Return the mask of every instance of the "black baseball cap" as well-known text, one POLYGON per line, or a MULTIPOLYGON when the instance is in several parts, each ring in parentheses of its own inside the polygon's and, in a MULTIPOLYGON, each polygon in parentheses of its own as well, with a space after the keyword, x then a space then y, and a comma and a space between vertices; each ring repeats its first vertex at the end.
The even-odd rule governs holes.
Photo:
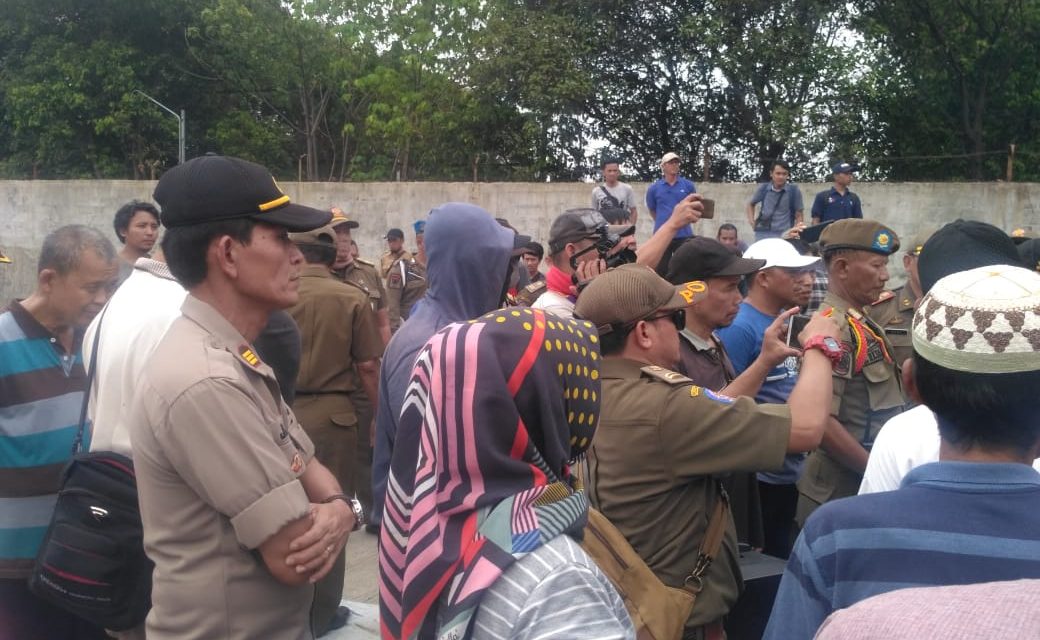
POLYGON ((260 165, 234 157, 208 154, 190 160, 167 171, 161 176, 153 194, 161 209, 160 221, 167 229, 223 220, 246 218, 284 227, 290 231, 308 231, 328 224, 332 216, 331 212, 291 203, 289 196, 283 193, 268 170, 260 165))
POLYGON ((667 280, 675 285, 694 280, 703 280, 714 277, 737 276, 747 275, 756 272, 766 264, 765 260, 742 258, 716 240, 698 235, 682 244, 673 254, 668 264, 667 280))
POLYGON ((385 239, 389 240, 392 239, 397 239, 404 240, 404 234, 402 230, 398 228, 390 228, 386 234, 385 239))
POLYGON ((923 246, 918 258, 918 269, 922 291, 926 294, 937 281, 948 275, 980 267, 996 265, 1022 266, 1021 258, 1013 241, 1004 231, 990 224, 979 221, 958 219, 935 232, 923 246))

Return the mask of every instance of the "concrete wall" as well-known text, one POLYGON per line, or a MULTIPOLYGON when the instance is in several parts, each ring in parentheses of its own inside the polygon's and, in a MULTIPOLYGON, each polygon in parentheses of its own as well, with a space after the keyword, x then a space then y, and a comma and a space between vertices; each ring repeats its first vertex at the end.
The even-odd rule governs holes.
MULTIPOLYGON (((362 223, 355 233, 363 257, 377 258, 384 249, 381 237, 390 226, 406 230, 406 246, 415 246, 410 224, 436 205, 450 201, 466 201, 481 205, 498 217, 505 217, 518 229, 545 243, 552 218, 564 209, 589 205, 592 184, 576 183, 289 183, 282 186, 296 202, 324 208, 339 206, 362 223)), ((34 287, 37 253, 46 234, 64 224, 83 223, 106 229, 116 243, 110 222, 118 206, 132 198, 149 199, 156 183, 144 181, 0 181, 0 247, 15 263, 0 266, 0 301, 26 296, 34 287)), ((901 237, 913 235, 921 225, 938 225, 961 217, 985 220, 1007 230, 1024 225, 1040 231, 1040 184, 968 183, 864 183, 852 185, 861 198, 865 215, 891 225, 901 237)), ((715 220, 698 223, 696 233, 713 236, 718 225, 729 221, 737 226, 744 240, 753 238, 742 211, 754 187, 749 184, 707 184, 700 187, 704 194, 717 200, 715 220)), ((640 204, 638 238, 644 241, 651 233, 651 222, 642 203, 648 184, 633 184, 640 204)), ((807 207, 811 207, 813 195, 829 185, 801 184, 807 207)), ((902 277, 901 261, 892 260, 893 281, 902 277)))

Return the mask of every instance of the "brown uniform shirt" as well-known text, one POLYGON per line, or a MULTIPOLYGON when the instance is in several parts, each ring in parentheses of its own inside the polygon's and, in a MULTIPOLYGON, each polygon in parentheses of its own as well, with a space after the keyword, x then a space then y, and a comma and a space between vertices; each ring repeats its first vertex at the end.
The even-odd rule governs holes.
POLYGON ((288 310, 300 329, 302 343, 300 369, 297 380, 297 396, 312 393, 350 393, 358 388, 353 364, 378 358, 382 355, 383 347, 374 314, 364 292, 356 286, 336 281, 326 267, 319 265, 307 265, 302 269, 298 303, 288 310))
MULTIPOLYGON (((715 474, 734 471, 775 470, 782 466, 791 427, 790 412, 786 405, 757 405, 750 397, 730 400, 694 385, 684 376, 622 358, 608 357, 602 362, 602 407, 599 425, 589 453, 589 495, 591 503, 617 527, 663 583, 678 587, 693 569, 712 511, 719 496, 715 474)), ((722 548, 704 577, 704 588, 686 626, 694 627, 718 620, 730 610, 739 595, 741 584, 735 528, 730 519, 722 548)))
POLYGON ((189 294, 182 307, 182 317, 176 319, 155 350, 141 380, 130 422, 146 552, 155 563, 151 611, 146 622, 149 640, 201 638, 312 638, 308 618, 313 586, 290 587, 275 580, 254 550, 284 526, 308 513, 309 500, 298 478, 312 458, 313 445, 281 398, 273 371, 261 360, 234 327, 212 307, 189 294))
POLYGON ((346 266, 342 271, 334 272, 337 277, 345 282, 350 282, 361 288, 368 295, 374 311, 387 308, 387 299, 382 279, 374 264, 356 258, 352 263, 346 266))
MULTIPOLYGON (((885 339, 884 329, 829 291, 822 302, 822 308, 834 307, 833 316, 839 323, 841 334, 839 339, 844 351, 841 362, 833 369, 833 390, 831 414, 862 444, 869 450, 877 433, 887 420, 903 410, 904 404, 901 380, 894 362, 884 357, 884 349, 891 353, 891 346, 885 339), (855 372, 857 344, 847 317, 858 320, 878 336, 880 341, 868 332, 864 332, 866 343, 859 348, 865 349, 865 360, 861 372, 855 372)), ((819 448, 808 457, 798 487, 801 495, 797 517, 800 525, 816 507, 831 500, 856 495, 863 475, 846 467, 819 448)))
POLYGON ((903 362, 913 354, 911 329, 917 298, 909 284, 884 293, 879 300, 866 309, 870 318, 884 329, 886 338, 891 343, 895 364, 901 369, 903 362))
POLYGON ((380 261, 380 272, 383 277, 387 277, 388 272, 393 263, 400 259, 407 260, 412 260, 412 255, 406 250, 402 249, 399 253, 394 253, 387 251, 382 254, 380 261))
POLYGON ((388 313, 391 332, 395 332, 408 317, 414 304, 426 293, 426 268, 410 257, 396 260, 391 266, 387 274, 387 285, 388 313))

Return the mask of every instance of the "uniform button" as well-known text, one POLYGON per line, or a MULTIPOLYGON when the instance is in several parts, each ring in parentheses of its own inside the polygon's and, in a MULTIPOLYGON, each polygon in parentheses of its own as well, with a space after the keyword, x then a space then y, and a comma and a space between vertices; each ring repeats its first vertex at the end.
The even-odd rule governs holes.
POLYGON ((57 342, 56 338, 52 337, 49 340, 52 344, 57 342))

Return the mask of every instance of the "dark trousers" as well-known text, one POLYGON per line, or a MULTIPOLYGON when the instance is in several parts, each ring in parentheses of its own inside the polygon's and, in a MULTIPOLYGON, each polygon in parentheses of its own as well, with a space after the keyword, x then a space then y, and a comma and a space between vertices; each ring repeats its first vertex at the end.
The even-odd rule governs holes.
POLYGON ((799 494, 796 484, 772 484, 759 481, 759 493, 761 501, 765 539, 763 550, 765 554, 784 559, 788 558, 793 546, 795 525, 794 520, 798 502, 799 494))
POLYGON ((29 639, 62 640, 103 640, 109 638, 104 630, 78 618, 38 598, 29 591, 26 579, 0 579, 0 640, 25 640, 29 639))

